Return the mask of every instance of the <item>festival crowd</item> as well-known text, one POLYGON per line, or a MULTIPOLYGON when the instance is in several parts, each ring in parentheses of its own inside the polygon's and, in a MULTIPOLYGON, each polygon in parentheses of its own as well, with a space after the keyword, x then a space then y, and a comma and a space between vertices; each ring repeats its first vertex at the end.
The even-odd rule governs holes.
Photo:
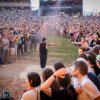
POLYGON ((6 63, 9 63, 10 64, 15 62, 17 57, 18 57, 25 54, 29 51, 31 50, 29 49, 36 49, 37 42, 38 43, 39 43, 41 38, 41 34, 39 34, 38 35, 37 30, 39 30, 42 24, 42 22, 41 18, 38 17, 38 18, 34 16, 33 12, 28 9, 24 10, 16 9, 18 10, 14 9, 10 10, 6 9, 7 10, 1 10, 0 13, 0 62, 1 66, 5 66, 6 63), (31 48, 32 47, 34 48, 31 48))
MULTIPOLYGON (((42 72, 42 77, 36 72, 32 72, 28 73, 26 83, 25 83, 27 91, 22 95, 21 100, 74 100, 100 100, 100 18, 94 17, 84 17, 82 16, 77 18, 71 17, 65 16, 67 15, 61 16, 62 15, 54 16, 40 17, 34 16, 34 13, 30 10, 19 10, 13 9, 11 10, 4 10, 0 11, 0 62, 1 66, 5 66, 6 63, 13 63, 15 62, 17 57, 25 54, 32 49, 36 49, 37 51, 37 44, 41 43, 41 38, 46 35, 49 31, 55 30, 56 34, 60 35, 66 38, 68 38, 79 48, 78 50, 79 54, 77 59, 73 63, 72 67, 68 68, 61 62, 55 62, 53 66, 53 68, 44 68, 42 72)), ((49 34, 53 34, 52 32, 49 34)))

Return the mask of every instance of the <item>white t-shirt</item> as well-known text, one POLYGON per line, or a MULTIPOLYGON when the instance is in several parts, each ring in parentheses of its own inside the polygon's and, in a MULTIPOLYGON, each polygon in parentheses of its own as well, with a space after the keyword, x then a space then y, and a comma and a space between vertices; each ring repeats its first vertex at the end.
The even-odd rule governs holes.
POLYGON ((39 100, 40 97, 39 96, 38 90, 36 89, 32 89, 32 90, 25 92, 22 97, 21 100, 37 100, 38 99, 39 100), (38 95, 38 96, 37 97, 37 95, 38 95))
POLYGON ((78 100, 93 100, 99 96, 100 96, 100 92, 99 91, 92 81, 87 77, 87 75, 83 77, 79 82, 81 84, 83 91, 83 93, 82 94, 78 96, 78 100))

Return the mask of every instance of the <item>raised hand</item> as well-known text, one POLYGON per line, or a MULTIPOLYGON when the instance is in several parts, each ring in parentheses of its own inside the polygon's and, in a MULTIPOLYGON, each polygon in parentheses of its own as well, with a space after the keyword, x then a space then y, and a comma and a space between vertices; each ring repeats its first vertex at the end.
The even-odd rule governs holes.
POLYGON ((63 68, 59 69, 59 70, 55 72, 55 76, 58 77, 64 78, 65 74, 67 74, 68 73, 66 69, 64 68, 63 68))

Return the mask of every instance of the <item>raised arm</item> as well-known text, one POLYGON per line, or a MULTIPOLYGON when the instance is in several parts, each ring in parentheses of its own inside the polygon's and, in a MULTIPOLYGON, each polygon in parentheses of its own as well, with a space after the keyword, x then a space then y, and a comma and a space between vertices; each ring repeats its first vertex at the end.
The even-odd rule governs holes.
POLYGON ((62 77, 63 78, 66 73, 67 75, 67 70, 63 68, 61 69, 60 69, 53 74, 49 79, 42 84, 41 89, 44 93, 51 97, 52 96, 52 92, 50 87, 55 79, 57 78, 55 77, 62 77))

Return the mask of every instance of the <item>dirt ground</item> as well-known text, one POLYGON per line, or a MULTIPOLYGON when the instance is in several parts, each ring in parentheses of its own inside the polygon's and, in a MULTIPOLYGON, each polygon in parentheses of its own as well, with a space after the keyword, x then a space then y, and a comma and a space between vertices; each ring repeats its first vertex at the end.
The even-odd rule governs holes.
MULTIPOLYGON (((41 75, 42 71, 41 67, 40 69, 39 57, 36 53, 32 51, 27 54, 17 58, 17 59, 16 63, 12 64, 6 64, 6 67, 0 67, 0 97, 2 93, 5 89, 5 91, 9 91, 10 95, 16 99, 13 100, 20 100, 21 96, 22 96, 23 92, 25 89, 25 85, 24 85, 27 73, 32 71, 36 71, 37 72, 41 75)), ((58 61, 62 61, 66 62, 65 65, 67 66, 71 66, 71 64, 72 60, 76 57, 77 53, 76 54, 77 48, 73 47, 75 46, 71 44, 73 46, 69 46, 70 44, 70 42, 68 41, 66 42, 66 39, 60 38, 58 37, 56 42, 54 41, 55 39, 55 37, 50 38, 54 40, 49 40, 52 41, 54 43, 59 42, 59 38, 61 41, 61 43, 65 43, 67 44, 66 45, 59 47, 49 48, 50 52, 48 51, 49 52, 47 62, 47 67, 52 67, 53 69, 52 65, 53 67, 54 62, 58 61)))
MULTIPOLYGON (((32 52, 28 54, 17 58, 17 61, 13 64, 6 64, 6 67, 0 67, 0 96, 1 96, 3 91, 8 91, 13 98, 14 96, 14 100, 20 100, 21 96, 22 96, 23 92, 25 89, 25 79, 27 78, 26 76, 28 72, 35 71, 39 73, 41 76, 42 70, 40 67, 39 61, 39 57, 36 53, 32 52)), ((52 65, 53 62, 52 59, 49 58, 47 64, 51 65, 52 65)), ((53 66, 49 66, 47 65, 47 67, 51 67, 53 66)))
POLYGON ((36 71, 40 73, 41 75, 41 69, 39 65, 38 57, 33 55, 29 56, 31 55, 27 55, 23 56, 19 58, 18 57, 16 63, 12 64, 6 64, 6 67, 0 67, 0 97, 3 91, 9 91, 11 96, 12 96, 16 99, 14 100, 18 100, 20 99, 22 94, 23 94, 23 92, 25 89, 24 83, 26 78, 27 73, 31 71, 36 71))

